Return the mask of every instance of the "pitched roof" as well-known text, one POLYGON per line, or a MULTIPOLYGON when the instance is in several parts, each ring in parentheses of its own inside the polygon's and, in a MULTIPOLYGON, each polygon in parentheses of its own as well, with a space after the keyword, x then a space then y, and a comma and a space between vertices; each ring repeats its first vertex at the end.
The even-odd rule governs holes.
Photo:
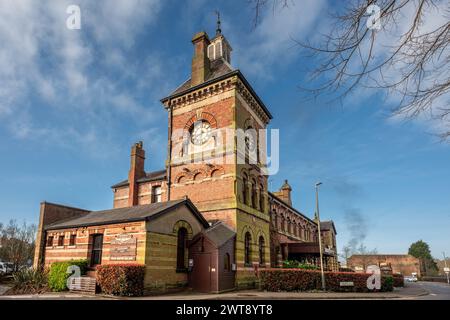
POLYGON ((205 227, 209 227, 208 223, 188 198, 187 199, 169 201, 137 206, 98 211, 92 211, 75 218, 73 218, 51 224, 45 227, 46 230, 52 230, 99 225, 112 224, 127 222, 150 220, 170 211, 183 204, 187 206, 205 227))
MULTIPOLYGON (((145 182, 161 180, 164 180, 166 177, 166 170, 158 170, 160 171, 147 172, 145 177, 141 178, 137 180, 138 183, 145 182)), ((110 187, 113 188, 117 188, 121 187, 126 186, 129 184, 128 179, 120 182, 110 187)))
POLYGON ((213 82, 225 79, 232 76, 237 75, 251 93, 267 115, 271 119, 273 118, 271 114, 265 105, 248 82, 239 69, 234 69, 224 60, 221 58, 215 60, 211 62, 211 72, 207 79, 202 83, 198 85, 194 86, 191 85, 191 79, 186 80, 186 81, 168 96, 160 100, 163 103, 170 99, 175 98, 182 95, 200 88, 213 82))
MULTIPOLYGON (((205 82, 216 79, 233 71, 233 69, 225 60, 221 59, 217 59, 212 61, 211 62, 210 66, 211 68, 211 72, 208 77, 205 81, 205 82)), ((171 96, 176 95, 185 91, 191 88, 191 78, 187 80, 180 86, 169 95, 171 96)))
POLYGON ((229 240, 235 236, 236 234, 233 230, 224 223, 219 221, 211 225, 211 227, 205 230, 203 233, 217 248, 221 247, 224 244, 229 240))
POLYGON ((335 226, 333 221, 331 220, 327 221, 322 221, 320 222, 321 230, 329 230, 334 229, 334 233, 337 234, 335 226))
POLYGON ((289 209, 293 211, 300 216, 313 223, 313 224, 317 224, 316 222, 305 215, 287 203, 282 199, 274 193, 269 191, 268 193, 269 197, 269 199, 271 198, 275 199, 283 205, 285 206, 289 209))

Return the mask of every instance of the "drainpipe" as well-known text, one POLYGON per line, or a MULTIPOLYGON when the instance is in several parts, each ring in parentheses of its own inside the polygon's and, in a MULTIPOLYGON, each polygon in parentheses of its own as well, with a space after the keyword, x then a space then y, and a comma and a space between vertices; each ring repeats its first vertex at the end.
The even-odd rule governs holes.
POLYGON ((167 179, 167 201, 170 201, 171 195, 171 162, 172 156, 171 158, 172 150, 172 135, 173 115, 173 107, 171 103, 171 102, 170 98, 168 102, 169 104, 169 125, 168 140, 169 138, 168 145, 168 158, 167 179))

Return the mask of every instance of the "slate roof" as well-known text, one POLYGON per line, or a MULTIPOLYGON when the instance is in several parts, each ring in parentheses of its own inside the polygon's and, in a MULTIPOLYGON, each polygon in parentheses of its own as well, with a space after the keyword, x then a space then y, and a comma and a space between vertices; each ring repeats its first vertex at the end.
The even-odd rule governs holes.
POLYGON ((98 211, 92 211, 75 218, 73 218, 51 224, 45 227, 46 230, 53 230, 70 228, 120 223, 137 221, 150 220, 170 211, 181 205, 187 205, 205 227, 206 229, 209 225, 207 222, 189 199, 182 199, 178 200, 169 201, 137 206, 98 211))
POLYGON ((270 112, 249 83, 240 71, 239 69, 234 69, 224 60, 221 58, 215 60, 211 62, 211 73, 207 79, 202 83, 198 85, 194 86, 191 85, 191 79, 186 80, 186 81, 168 96, 160 100, 163 103, 168 100, 182 95, 191 91, 193 91, 211 83, 224 79, 234 75, 238 76, 252 94, 269 118, 269 120, 273 118, 270 112))
MULTIPOLYGON (((212 61, 211 62, 211 72, 209 76, 205 81, 210 81, 225 75, 233 71, 233 68, 227 63, 222 59, 217 59, 212 61)), ((176 95, 185 91, 191 88, 191 78, 187 80, 180 86, 174 91, 169 95, 171 96, 176 95)))
POLYGON ((330 221, 322 221, 320 222, 321 230, 329 230, 334 229, 335 234, 337 234, 336 229, 334 225, 334 223, 331 219, 330 221))
MULTIPOLYGON (((153 181, 162 180, 166 179, 166 170, 158 170, 160 171, 147 172, 145 177, 141 178, 137 180, 138 183, 145 182, 153 181)), ((120 182, 110 187, 112 188, 116 188, 126 186, 129 184, 128 179, 120 182)))
POLYGON ((222 222, 217 222, 213 224, 212 224, 210 228, 207 229, 203 232, 206 237, 212 242, 213 242, 216 247, 219 248, 229 240, 234 237, 235 237, 236 233, 229 227, 224 223, 222 222))
POLYGON ((314 224, 318 224, 316 222, 305 215, 290 205, 288 204, 282 199, 272 192, 268 191, 269 196, 269 200, 271 198, 273 198, 280 202, 285 206, 293 211, 302 217, 308 220, 314 224))

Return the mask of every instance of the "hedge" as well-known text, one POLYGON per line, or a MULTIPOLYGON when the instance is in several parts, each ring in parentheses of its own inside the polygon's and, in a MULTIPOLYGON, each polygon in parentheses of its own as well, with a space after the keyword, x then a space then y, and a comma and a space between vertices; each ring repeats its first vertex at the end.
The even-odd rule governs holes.
POLYGON ((101 265, 97 266, 97 281, 103 293, 108 294, 122 296, 142 296, 144 292, 144 283, 145 267, 144 265, 130 264, 116 264, 114 265, 101 265))
POLYGON ((396 287, 404 287, 404 276, 401 274, 394 274, 392 275, 393 279, 393 286, 396 287))
POLYGON ((69 267, 74 265, 80 267, 81 275, 85 275, 87 270, 88 266, 87 260, 70 260, 72 261, 56 262, 51 264, 50 269, 48 276, 48 285, 50 289, 57 292, 67 290, 67 279, 71 274, 66 272, 69 267))
MULTIPOLYGON (((261 282, 261 289, 269 291, 298 291, 321 290, 321 273, 317 271, 297 269, 267 269, 265 270, 260 270, 259 275, 261 282)), ((325 272, 326 289, 329 291, 336 291, 343 292, 347 291, 356 292, 372 292, 367 287, 367 278, 371 275, 365 273, 343 272, 325 272), (353 286, 341 286, 340 282, 353 282, 353 286)), ((393 276, 382 276, 382 281, 381 289, 375 291, 393 291, 393 276)))

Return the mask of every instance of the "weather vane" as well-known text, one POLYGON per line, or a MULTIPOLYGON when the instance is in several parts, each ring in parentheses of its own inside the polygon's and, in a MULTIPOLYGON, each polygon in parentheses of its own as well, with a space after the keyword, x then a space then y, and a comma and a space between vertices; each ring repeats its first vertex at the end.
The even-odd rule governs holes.
POLYGON ((220 13, 217 9, 215 12, 217 16, 217 24, 216 35, 220 35, 221 33, 221 28, 220 13))

